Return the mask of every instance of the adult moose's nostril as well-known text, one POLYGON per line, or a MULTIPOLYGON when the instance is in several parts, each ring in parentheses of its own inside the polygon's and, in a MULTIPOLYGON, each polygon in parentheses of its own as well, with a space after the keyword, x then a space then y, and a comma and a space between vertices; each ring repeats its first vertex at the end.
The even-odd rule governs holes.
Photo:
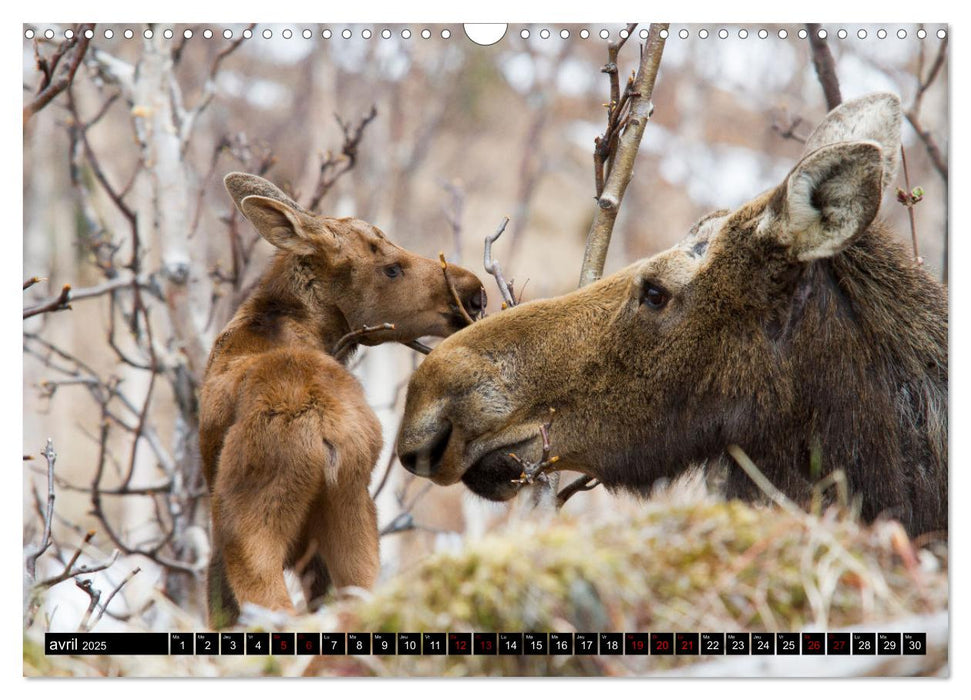
POLYGON ((410 451, 399 455, 399 460, 408 471, 418 476, 427 477, 432 477, 438 472, 452 432, 452 424, 446 420, 441 429, 429 440, 416 450, 410 451))

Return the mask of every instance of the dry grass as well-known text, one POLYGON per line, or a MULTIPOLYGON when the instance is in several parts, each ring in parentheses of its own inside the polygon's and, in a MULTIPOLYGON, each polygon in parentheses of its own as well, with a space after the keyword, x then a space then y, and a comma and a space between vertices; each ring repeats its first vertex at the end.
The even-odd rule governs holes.
MULTIPOLYGON (((593 522, 571 515, 548 522, 515 521, 454 553, 432 555, 419 566, 393 578, 364 598, 335 602, 322 613, 282 623, 261 619, 261 629, 382 631, 786 631, 836 629, 858 624, 873 624, 946 610, 948 598, 946 549, 940 542, 918 551, 894 521, 862 526, 832 510, 818 517, 708 498, 686 502, 677 496, 651 500, 636 517, 606 516, 593 522)), ((136 675, 140 676, 281 675, 639 675, 699 661, 688 657, 378 657, 319 658, 237 657, 58 658, 41 656, 39 632, 25 637, 25 675, 136 675)))

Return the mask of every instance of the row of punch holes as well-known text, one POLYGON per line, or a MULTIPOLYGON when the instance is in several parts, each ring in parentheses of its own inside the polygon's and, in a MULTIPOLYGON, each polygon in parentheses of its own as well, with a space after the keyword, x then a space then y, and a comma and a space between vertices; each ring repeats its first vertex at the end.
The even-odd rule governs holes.
MULTIPOLYGON (((733 35, 743 40, 753 36, 766 40, 771 33, 764 28, 751 32, 743 27, 730 31, 726 28, 719 29, 713 34, 724 41, 733 35)), ((704 27, 693 31, 683 28, 672 34, 683 40, 694 35, 701 39, 708 39, 713 33, 704 27)), ((351 39, 355 33, 348 27, 336 33, 328 27, 320 31, 320 38, 329 39, 338 36, 344 39, 351 39)), ((266 40, 274 37, 274 31, 268 28, 255 32, 250 27, 239 32, 243 39, 251 39, 257 34, 266 40)), ((377 34, 384 39, 390 39, 396 32, 402 39, 411 39, 415 34, 407 27, 394 32, 386 27, 377 34)), ((41 33, 29 27, 24 34, 26 39, 32 39, 39 35, 49 40, 55 39, 56 33, 53 29, 47 29, 41 33)), ((506 33, 504 29, 499 37, 491 41, 478 39, 472 32, 467 32, 472 40, 483 45, 495 43, 506 33)), ((546 27, 535 32, 542 39, 550 39, 555 33, 546 27)), ((291 39, 298 33, 290 27, 279 32, 284 39, 291 39)), ((360 38, 371 39, 376 33, 365 27, 359 31, 360 38)), ((586 40, 593 34, 588 28, 576 30, 576 35, 586 40)), ((423 28, 417 33, 422 39, 430 39, 433 34, 429 28, 423 28)), ((198 33, 205 39, 212 39, 217 33, 208 28, 198 33)), ((305 39, 312 39, 315 34, 313 30, 306 28, 298 32, 305 39)), ((595 33, 603 40, 610 39, 612 32, 606 28, 595 33)), ((851 35, 842 27, 835 32, 835 38, 846 39, 851 35)), ((126 39, 133 39, 136 32, 129 28, 118 33, 126 39)), ((780 39, 787 39, 790 34, 787 29, 781 28, 774 32, 780 39)), ((112 29, 107 28, 101 33, 105 39, 113 39, 117 33, 112 29)), ((563 28, 557 33, 561 39, 569 39, 572 35, 571 30, 563 28)), ((929 34, 923 27, 913 32, 918 39, 925 39, 929 34)), ((890 35, 886 29, 880 28, 874 34, 879 39, 885 39, 890 35)), ((223 39, 233 39, 235 35, 232 29, 225 29, 221 32, 223 39)), ((438 33, 442 39, 450 39, 452 34, 450 29, 444 28, 438 33)), ((860 28, 856 33, 857 39, 866 39, 869 35, 868 30, 860 28)), ((181 32, 184 39, 192 39, 196 32, 188 28, 181 32)), ((810 33, 803 27, 794 34, 799 38, 806 39, 810 33)), ((626 28, 614 32, 619 38, 626 39, 630 34, 626 28)), ((171 29, 166 29, 161 33, 165 39, 172 39, 176 33, 171 29)), ((908 37, 908 30, 901 28, 896 31, 897 38, 904 39, 908 37)), ((530 29, 524 28, 519 33, 524 40, 533 35, 530 29)), ((72 28, 63 31, 64 38, 72 39, 76 33, 72 28)), ((642 28, 635 33, 642 39, 648 38, 648 29, 642 28)), ((819 39, 826 39, 830 34, 825 28, 817 31, 819 39)), ((140 32, 144 38, 153 38, 154 32, 149 28, 140 32)), ((940 40, 946 38, 948 32, 942 28, 937 30, 936 35, 940 40)), ((96 35, 93 29, 84 30, 85 38, 92 39, 96 35)), ((660 30, 661 37, 667 39, 672 33, 667 30, 660 30)))

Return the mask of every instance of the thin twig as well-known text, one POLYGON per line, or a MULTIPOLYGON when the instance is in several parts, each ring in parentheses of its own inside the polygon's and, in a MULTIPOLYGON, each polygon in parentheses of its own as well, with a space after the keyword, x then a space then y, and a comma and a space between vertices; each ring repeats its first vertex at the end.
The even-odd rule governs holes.
POLYGON ((349 123, 344 122, 339 115, 335 114, 335 118, 343 133, 343 142, 339 156, 328 152, 322 161, 319 173, 318 181, 308 207, 309 211, 316 211, 322 199, 340 177, 352 169, 356 164, 359 145, 365 129, 377 116, 376 106, 372 105, 370 111, 360 119, 356 125, 352 127, 349 123))
MULTIPOLYGON (((46 85, 32 102, 23 108, 23 121, 24 125, 38 112, 48 105, 53 99, 71 85, 87 50, 90 40, 87 34, 88 30, 93 30, 95 24, 81 24, 76 27, 74 37, 65 43, 74 47, 74 53, 66 75, 56 82, 50 82, 56 67, 56 62, 49 75, 45 77, 46 85)), ((61 56, 64 52, 64 48, 62 47, 61 56)))
POLYGON ((910 228, 912 235, 912 242, 915 262, 919 265, 923 265, 923 260, 919 254, 915 215, 915 207, 923 198, 923 190, 920 188, 911 188, 905 150, 901 144, 901 159, 905 181, 906 191, 898 189, 897 196, 898 202, 905 206, 908 212, 910 228))
POLYGON ((95 627, 105 614, 108 606, 117 593, 136 575, 140 572, 140 567, 136 567, 113 589, 105 600, 100 606, 100 610, 95 618, 90 623, 85 631, 87 631, 95 627))
POLYGON ((565 503, 574 495, 581 492, 592 490, 602 483, 594 477, 582 476, 573 481, 569 484, 557 494, 557 508, 562 508, 565 503))
POLYGON ((77 576, 105 570, 115 563, 120 553, 116 548, 110 558, 103 563, 91 566, 84 565, 74 568, 82 552, 83 548, 89 544, 95 535, 95 531, 89 530, 86 534, 81 544, 59 574, 55 575, 35 584, 34 588, 38 590, 46 589, 77 576))
POLYGON ((385 331, 391 331, 395 329, 395 325, 391 323, 383 323, 375 326, 364 326, 359 329, 350 332, 339 339, 331 353, 338 361, 342 361, 350 351, 357 343, 360 338, 375 333, 385 331))
POLYGON ((43 533, 40 544, 36 551, 27 557, 26 564, 27 573, 31 580, 35 579, 36 571, 36 560, 51 546, 52 540, 51 528, 54 512, 55 490, 55 478, 54 469, 57 456, 53 446, 53 440, 49 437, 43 452, 47 463, 47 470, 48 492, 44 517, 43 533))
POLYGON ((27 308, 23 310, 23 320, 43 313, 64 311, 72 308, 70 304, 71 298, 71 284, 65 284, 58 296, 46 302, 27 308))
POLYGON ((475 321, 467 311, 448 273, 448 265, 443 252, 439 252, 439 257, 442 270, 446 285, 450 292, 461 314, 469 325, 473 324, 475 321))
POLYGON ((819 81, 822 87, 827 104, 827 109, 831 110, 841 104, 842 100, 839 84, 835 68, 835 62, 826 40, 819 36, 820 27, 818 23, 806 23, 812 55, 813 64, 819 81))
POLYGON ((402 344, 422 354, 427 355, 432 351, 432 348, 416 340, 402 344))
POLYGON ((492 254, 492 245, 503 233, 509 221, 509 217, 504 217, 494 233, 490 236, 486 236, 484 244, 484 269, 495 278, 498 287, 503 300, 502 309, 509 308, 517 305, 513 292, 512 285, 504 279, 501 266, 497 260, 493 259, 492 254))
POLYGON ((93 587, 91 579, 75 580, 76 586, 82 590, 88 595, 90 600, 89 605, 84 614, 78 627, 78 631, 83 632, 87 632, 90 628, 88 624, 92 614, 100 600, 101 591, 93 587))

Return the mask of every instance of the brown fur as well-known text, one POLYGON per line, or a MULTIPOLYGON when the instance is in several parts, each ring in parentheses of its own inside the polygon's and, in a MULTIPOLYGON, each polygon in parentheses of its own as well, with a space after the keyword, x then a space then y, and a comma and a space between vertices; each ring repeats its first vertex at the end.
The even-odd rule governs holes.
POLYGON ((833 470, 842 469, 866 519, 890 514, 915 533, 947 529, 947 292, 875 217, 895 159, 885 155, 899 148, 899 101, 883 94, 844 104, 822 123, 812 138, 815 145, 780 186, 732 212, 718 212, 700 221, 682 244, 564 297, 529 303, 486 319, 442 342, 412 377, 397 448, 404 466, 443 485, 461 480, 479 495, 499 501, 514 496, 519 469, 508 452, 536 459, 540 453, 539 427, 556 408, 549 437, 562 466, 596 477, 608 487, 646 493, 657 479, 676 476, 696 464, 726 464, 728 496, 754 498, 760 494, 745 474, 724 457, 727 445, 739 444, 770 479, 792 497, 805 502, 814 483, 833 470), (822 469, 812 473, 813 455, 821 457, 822 469), (855 126, 847 143, 845 125, 855 126))
MULTIPOLYGON (((366 489, 382 443, 381 428, 356 379, 330 354, 343 336, 363 326, 394 322, 395 329, 361 337, 360 342, 410 341, 426 335, 445 336, 465 325, 437 261, 417 256, 394 245, 376 228, 358 219, 333 219, 309 214, 264 179, 235 172, 226 177, 227 190, 263 237, 280 249, 259 284, 214 343, 202 388, 200 438, 204 470, 212 498, 213 551, 209 574, 209 623, 216 628, 236 621, 241 603, 248 602, 274 609, 293 610, 284 582, 283 569, 300 564, 307 602, 320 598, 330 585, 370 587, 378 572, 378 538, 375 507, 366 489)), ((480 281, 469 271, 451 265, 448 274, 468 309, 475 313, 485 304, 480 281)))

